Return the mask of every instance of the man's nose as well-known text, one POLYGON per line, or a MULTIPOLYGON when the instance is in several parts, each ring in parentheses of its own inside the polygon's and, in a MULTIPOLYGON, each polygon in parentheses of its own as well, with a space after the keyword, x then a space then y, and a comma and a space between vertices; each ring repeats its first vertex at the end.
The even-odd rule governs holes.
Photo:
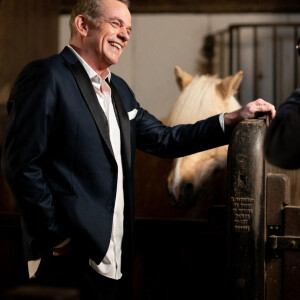
POLYGON ((120 28, 120 32, 119 32, 118 36, 123 42, 127 42, 130 38, 130 36, 126 28, 125 27, 121 27, 123 28, 120 28))

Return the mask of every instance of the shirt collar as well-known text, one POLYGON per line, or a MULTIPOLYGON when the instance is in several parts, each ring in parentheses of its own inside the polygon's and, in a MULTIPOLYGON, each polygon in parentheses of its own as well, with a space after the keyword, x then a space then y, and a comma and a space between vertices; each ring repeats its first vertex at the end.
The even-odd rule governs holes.
MULTIPOLYGON (((100 79, 100 84, 102 79, 87 63, 76 51, 71 45, 68 45, 69 49, 75 54, 83 66, 86 71, 88 75, 91 80, 92 81, 96 79, 96 81, 100 79)), ((109 69, 107 67, 107 72, 108 72, 106 77, 104 78, 107 79, 109 83, 111 79, 111 73, 109 69)))

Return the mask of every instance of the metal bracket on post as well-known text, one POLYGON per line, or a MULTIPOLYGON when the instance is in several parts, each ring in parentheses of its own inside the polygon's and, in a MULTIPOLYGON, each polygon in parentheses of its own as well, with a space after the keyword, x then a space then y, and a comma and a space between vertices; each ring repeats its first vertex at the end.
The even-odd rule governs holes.
POLYGON ((269 236, 268 239, 270 247, 275 250, 275 249, 282 250, 295 250, 300 251, 300 237, 298 236, 269 236))

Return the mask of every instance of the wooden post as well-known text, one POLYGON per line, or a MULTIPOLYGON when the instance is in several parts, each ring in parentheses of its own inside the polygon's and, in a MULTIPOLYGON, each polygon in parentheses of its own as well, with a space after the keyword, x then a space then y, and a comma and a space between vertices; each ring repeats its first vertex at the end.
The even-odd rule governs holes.
POLYGON ((228 300, 247 300, 264 299, 264 225, 265 221, 264 168, 264 160, 262 147, 265 130, 265 125, 263 120, 246 120, 237 125, 232 135, 231 141, 228 152, 228 257, 229 285, 228 300))

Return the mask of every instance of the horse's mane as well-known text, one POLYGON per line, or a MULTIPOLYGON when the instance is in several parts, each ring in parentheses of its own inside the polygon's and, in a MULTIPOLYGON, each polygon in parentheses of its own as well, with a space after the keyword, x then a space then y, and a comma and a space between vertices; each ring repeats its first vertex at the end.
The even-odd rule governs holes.
POLYGON ((193 80, 183 91, 173 106, 169 115, 167 123, 170 126, 181 124, 193 123, 199 120, 224 112, 228 112, 238 108, 239 104, 233 96, 225 100, 221 99, 216 95, 216 85, 221 82, 221 79, 216 76, 205 76, 207 75, 199 76, 197 75, 193 80))

